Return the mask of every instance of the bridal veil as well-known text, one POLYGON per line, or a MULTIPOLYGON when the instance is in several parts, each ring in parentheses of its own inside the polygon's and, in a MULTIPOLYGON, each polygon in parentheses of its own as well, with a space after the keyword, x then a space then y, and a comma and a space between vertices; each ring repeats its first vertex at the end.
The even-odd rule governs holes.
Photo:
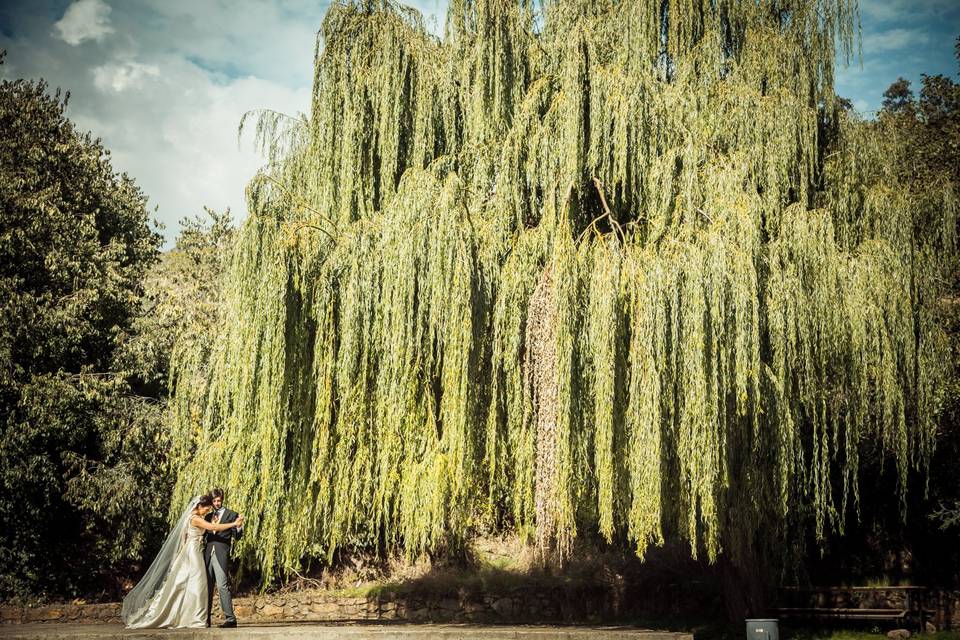
POLYGON ((131 617, 147 605, 162 586, 172 563, 185 539, 190 517, 198 502, 200 497, 195 497, 180 516, 168 535, 156 557, 144 575, 134 588, 125 596, 122 603, 121 618, 125 624, 129 624, 131 617))

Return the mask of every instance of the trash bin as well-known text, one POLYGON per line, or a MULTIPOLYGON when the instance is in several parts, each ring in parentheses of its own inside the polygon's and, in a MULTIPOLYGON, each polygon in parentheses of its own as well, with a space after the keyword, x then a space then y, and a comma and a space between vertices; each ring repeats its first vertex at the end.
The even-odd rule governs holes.
POLYGON ((779 640, 778 623, 778 619, 746 619, 746 634, 747 640, 779 640))

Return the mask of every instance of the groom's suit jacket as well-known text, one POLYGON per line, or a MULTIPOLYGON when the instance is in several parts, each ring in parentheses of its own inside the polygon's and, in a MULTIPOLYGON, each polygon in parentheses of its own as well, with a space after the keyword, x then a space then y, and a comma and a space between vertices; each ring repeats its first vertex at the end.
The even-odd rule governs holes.
MULTIPOLYGON (((232 547, 233 540, 242 538, 242 531, 239 531, 235 528, 231 528, 224 531, 216 532, 207 532, 205 535, 206 546, 205 551, 205 560, 209 562, 213 551, 216 550, 216 557, 220 564, 225 570, 228 568, 226 564, 229 558, 232 547)), ((224 508, 220 521, 221 524, 235 521, 238 517, 238 513, 226 508, 224 508)), ((206 516, 207 521, 212 521, 213 517, 213 511, 206 516)))

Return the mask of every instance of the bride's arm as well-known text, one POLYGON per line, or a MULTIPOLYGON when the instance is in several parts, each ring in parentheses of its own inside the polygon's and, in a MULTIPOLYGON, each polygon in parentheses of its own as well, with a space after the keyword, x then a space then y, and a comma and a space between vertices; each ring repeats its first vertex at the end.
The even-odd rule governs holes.
POLYGON ((242 518, 238 518, 239 522, 235 521, 230 523, 216 524, 208 522, 200 517, 196 515, 192 517, 192 524, 196 527, 215 532, 224 531, 242 524, 242 518))

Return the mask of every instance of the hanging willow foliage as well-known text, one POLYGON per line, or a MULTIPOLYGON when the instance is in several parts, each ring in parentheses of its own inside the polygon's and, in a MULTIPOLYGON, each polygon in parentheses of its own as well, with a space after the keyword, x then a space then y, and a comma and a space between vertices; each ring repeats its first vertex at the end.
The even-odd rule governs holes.
POLYGON ((333 3, 320 32, 312 110, 307 119, 260 113, 257 134, 270 163, 249 185, 249 210, 225 285, 220 333, 203 344, 181 344, 174 357, 175 431, 181 467, 174 504, 207 484, 224 484, 250 524, 241 546, 268 578, 349 546, 418 553, 460 546, 477 528, 514 530, 565 554, 579 532, 591 530, 643 552, 672 534, 689 541, 693 554, 741 553, 758 527, 807 518, 822 539, 856 507, 861 444, 876 443, 894 462, 903 496, 909 471, 930 459, 946 349, 939 319, 940 290, 955 250, 957 201, 950 185, 932 185, 923 194, 898 183, 894 168, 905 152, 895 135, 842 109, 832 90, 835 59, 848 55, 858 11, 852 0, 742 1, 452 0, 443 40, 426 33, 418 13, 388 0, 333 3))

